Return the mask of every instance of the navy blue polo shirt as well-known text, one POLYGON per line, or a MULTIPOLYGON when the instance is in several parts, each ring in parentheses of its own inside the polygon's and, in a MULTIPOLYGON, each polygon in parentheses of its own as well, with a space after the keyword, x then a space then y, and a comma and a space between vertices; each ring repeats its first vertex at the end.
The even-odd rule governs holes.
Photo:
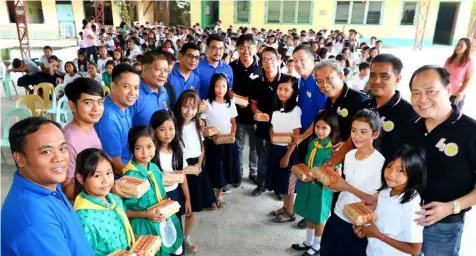
POLYGON ((376 109, 382 121, 382 129, 379 138, 379 142, 377 146, 378 151, 384 156, 387 162, 393 160, 395 154, 398 149, 404 145, 404 128, 409 122, 413 121, 418 117, 411 104, 401 97, 400 92, 397 90, 390 100, 385 104, 377 108, 377 106, 375 98, 370 98, 363 103, 362 108, 376 109))
POLYGON ((368 99, 366 95, 360 92, 354 90, 350 88, 345 84, 343 85, 342 92, 334 103, 330 98, 326 99, 325 105, 325 109, 336 114, 338 118, 339 124, 340 136, 342 141, 346 141, 350 136, 351 124, 352 119, 355 113, 359 111, 362 107, 363 102, 368 99))
POLYGON ((320 110, 324 109, 326 97, 318 88, 315 79, 311 74, 307 79, 301 78, 300 83, 298 98, 298 104, 302 111, 301 120, 301 133, 307 130, 310 125, 312 124, 320 110))
MULTIPOLYGON (((233 92, 241 96, 250 97, 251 93, 253 89, 252 82, 256 79, 263 75, 263 71, 256 58, 254 61, 247 69, 239 59, 230 63, 234 75, 233 84, 233 92)), ((243 124, 254 124, 253 114, 251 110, 251 104, 249 104, 248 107, 244 108, 237 106, 238 117, 237 118, 237 122, 243 124)))
MULTIPOLYGON (((251 91, 250 100, 257 103, 258 110, 263 113, 266 113, 271 119, 272 114, 275 109, 275 101, 277 88, 282 74, 278 72, 277 76, 275 77, 274 81, 269 81, 264 75, 254 80, 252 87, 255 88, 251 91)), ((255 134, 259 137, 269 139, 269 130, 271 126, 270 122, 256 122, 257 125, 255 134)))
POLYGON ((2 237, 1 246, 1 252, 3 256, 24 255, 54 255, 61 256, 65 255, 82 256, 93 256, 94 252, 84 232, 78 216, 63 193, 59 183, 54 191, 49 190, 21 176, 18 171, 15 171, 13 177, 13 183, 5 199, 1 212, 1 233, 2 237))
MULTIPOLYGON (((422 200, 427 204, 433 201, 442 202, 450 202, 469 193, 475 188, 476 180, 476 121, 460 112, 457 106, 453 106, 453 111, 449 117, 443 122, 430 131, 427 130, 424 118, 420 118, 406 126, 405 133, 405 141, 409 144, 422 148, 426 151, 427 183, 424 191, 421 195, 422 200)), ((466 209, 457 215, 451 215, 441 220, 442 223, 463 221, 464 213, 470 209, 466 209)))
POLYGON ((218 65, 215 69, 207 60, 206 56, 199 61, 198 66, 194 71, 198 76, 200 80, 200 88, 198 91, 201 99, 206 99, 208 95, 208 91, 210 84, 211 77, 216 73, 222 73, 226 75, 228 79, 229 88, 233 88, 233 71, 229 65, 220 60, 218 65))
POLYGON ((128 147, 128 133, 132 126, 132 119, 129 107, 124 111, 122 110, 107 96, 104 101, 104 112, 99 122, 95 124, 95 128, 102 145, 104 151, 111 157, 121 156, 121 160, 126 165, 131 158, 131 154, 128 147))
POLYGON ((176 63, 173 68, 168 78, 168 82, 171 84, 175 92, 176 99, 179 99, 178 98, 182 92, 193 87, 193 88, 198 94, 200 87, 200 79, 196 73, 192 72, 191 73, 187 81, 185 81, 185 79, 179 70, 179 63, 176 63))
POLYGON ((171 102, 167 90, 164 86, 160 87, 157 92, 152 91, 143 80, 141 80, 139 93, 139 97, 135 103, 131 108, 133 109, 132 114, 133 119, 132 122, 133 127, 143 125, 148 126, 151 118, 154 113, 159 110, 165 109, 170 110, 171 102))

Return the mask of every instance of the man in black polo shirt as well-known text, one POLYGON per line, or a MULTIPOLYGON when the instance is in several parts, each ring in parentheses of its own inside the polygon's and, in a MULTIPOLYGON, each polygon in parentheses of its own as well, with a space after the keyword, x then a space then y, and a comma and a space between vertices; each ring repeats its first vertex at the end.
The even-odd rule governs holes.
MULTIPOLYGON (((240 36, 237 41, 237 50, 238 48, 239 59, 230 63, 233 73, 234 78, 233 83, 233 92, 238 95, 246 97, 250 97, 253 80, 259 78, 263 73, 256 57, 256 41, 251 33, 240 36)), ((250 151, 249 149, 249 179, 256 183, 257 174, 258 158, 256 147, 256 139, 253 115, 250 105, 244 107, 237 105, 238 116, 237 119, 237 134, 236 141, 238 146, 240 169, 243 176, 243 152, 246 134, 248 134, 250 151)))
POLYGON ((407 130, 405 138, 407 142, 426 150, 427 158, 427 182, 425 190, 422 194, 423 206, 421 211, 416 213, 422 216, 414 221, 425 227, 423 237, 423 253, 430 256, 437 255, 458 255, 459 251, 464 224, 464 215, 476 202, 476 121, 461 113, 457 106, 452 106, 449 99, 451 95, 451 89, 448 72, 443 68, 435 66, 423 66, 414 72, 410 81, 411 99, 412 106, 421 118, 417 119, 407 130))
MULTIPOLYGON (((264 75, 254 80, 252 84, 253 89, 250 96, 251 102, 251 109, 255 116, 259 113, 264 113, 271 117, 273 110, 273 105, 274 93, 277 88, 281 74, 278 71, 279 64, 277 50, 271 47, 266 47, 262 53, 262 59, 264 75)), ((265 190, 264 185, 268 162, 268 156, 271 146, 269 132, 271 126, 269 122, 257 122, 256 135, 256 145, 258 156, 258 168, 257 187, 253 190, 252 195, 257 196, 261 195, 265 190)))

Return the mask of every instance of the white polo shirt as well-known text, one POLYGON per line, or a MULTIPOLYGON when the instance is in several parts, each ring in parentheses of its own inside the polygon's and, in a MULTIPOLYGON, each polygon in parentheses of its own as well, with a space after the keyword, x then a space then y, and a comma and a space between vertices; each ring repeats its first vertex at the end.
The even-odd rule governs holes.
MULTIPOLYGON (((273 130, 274 133, 293 133, 293 129, 301 128, 301 118, 302 112, 299 106, 295 106, 294 109, 289 112, 273 111, 271 119, 271 123, 273 130)), ((287 144, 277 144, 275 145, 283 146, 287 146, 287 144)))
MULTIPOLYGON (((172 168, 173 153, 165 154, 167 153, 159 152, 160 165, 160 169, 163 173, 176 171, 172 168)), ((175 190, 178 186, 178 183, 176 183, 170 186, 164 186, 165 191, 168 192, 175 190)), ((184 169, 189 166, 187 162, 184 156, 183 163, 183 169, 184 169)))
POLYGON ((220 134, 231 134, 231 119, 237 117, 237 110, 234 101, 230 99, 230 107, 227 102, 221 103, 214 101, 211 105, 208 99, 205 101, 207 105, 208 109, 207 113, 203 113, 200 118, 206 120, 207 127, 217 126, 219 128, 220 134))
POLYGON ((197 133, 197 131, 195 121, 191 121, 189 125, 184 125, 182 131, 182 137, 184 145, 184 155, 185 159, 194 158, 198 158, 201 154, 201 142, 203 139, 203 137, 197 133))
MULTIPOLYGON (((354 157, 358 149, 353 149, 346 154, 344 162, 344 169, 343 171, 347 182, 357 189, 367 194, 373 195, 381 186, 381 173, 385 158, 376 150, 368 157, 363 160, 358 160, 354 157)), ((346 204, 361 202, 362 200, 350 192, 345 191, 340 193, 334 210, 335 214, 348 223, 352 223, 343 213, 343 209, 346 204)))
MULTIPOLYGON (((391 187, 380 192, 378 198, 378 202, 376 210, 376 214, 378 218, 375 224, 381 233, 393 239, 404 242, 413 243, 423 243, 423 226, 419 226, 413 221, 420 217, 414 213, 421 210, 420 203, 421 199, 419 195, 415 196, 412 200, 404 204, 399 203, 403 194, 392 197, 390 195, 391 187)), ((378 256, 382 255, 389 256, 402 256, 411 255, 400 251, 383 242, 378 239, 372 238, 368 238, 368 245, 365 253, 369 256, 378 256)))

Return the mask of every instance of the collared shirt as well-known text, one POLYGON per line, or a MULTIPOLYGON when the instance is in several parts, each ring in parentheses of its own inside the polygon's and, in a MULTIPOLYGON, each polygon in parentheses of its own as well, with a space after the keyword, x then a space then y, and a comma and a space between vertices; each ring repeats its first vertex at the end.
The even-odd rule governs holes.
POLYGON ((80 223, 80 219, 61 190, 61 186, 57 185, 56 191, 49 190, 23 177, 15 170, 12 185, 5 199, 1 212, 1 233, 2 237, 1 250, 3 256, 24 255, 53 255, 62 256, 66 255, 81 256, 95 255, 92 249, 80 223))
POLYGON ((320 110, 324 109, 326 97, 319 89, 313 76, 311 74, 307 79, 301 78, 300 83, 298 98, 298 104, 302 111, 301 122, 302 127, 301 129, 301 133, 307 130, 310 125, 312 124, 320 110))
POLYGON ((216 73, 222 73, 226 75, 228 79, 229 88, 233 88, 233 71, 229 65, 220 60, 218 65, 215 69, 208 61, 206 56, 199 61, 198 67, 194 71, 200 79, 200 88, 198 91, 201 99, 207 98, 210 85, 211 77, 216 73))
MULTIPOLYGON (((476 121, 460 112, 457 106, 453 106, 453 110, 450 116, 442 123, 437 126, 430 132, 427 130, 424 117, 417 119, 412 125, 408 125, 405 134, 405 140, 409 143, 422 148, 426 151, 427 178, 427 182, 425 190, 421 195, 425 204, 435 201, 440 202, 450 202, 469 193, 475 188, 476 180, 476 146, 476 121)), ((445 223, 451 215, 440 221, 445 223)), ((469 210, 465 208, 462 212, 469 210)))
MULTIPOLYGON (((252 64, 247 68, 243 65, 240 59, 233 61, 230 65, 233 71, 234 78, 233 81, 233 92, 241 96, 249 97, 253 89, 252 84, 253 81, 263 75, 263 71, 256 58, 255 58, 252 64)), ((254 124, 253 114, 251 110, 251 103, 245 108, 237 107, 238 114, 237 121, 242 124, 254 124)))
POLYGON ((178 98, 183 91, 193 88, 198 94, 200 87, 200 79, 196 73, 192 72, 191 71, 190 75, 186 81, 184 77, 180 72, 179 67, 179 63, 178 63, 176 64, 175 64, 168 78, 168 81, 172 86, 175 92, 176 99, 179 99, 178 98))
POLYGON ((135 126, 144 125, 148 126, 151 118, 154 113, 159 110, 165 109, 169 110, 171 105, 170 99, 167 92, 167 90, 164 85, 160 87, 157 92, 152 91, 143 80, 141 80, 140 87, 139 96, 135 104, 131 107, 133 119, 132 123, 134 127, 135 126))
MULTIPOLYGON (((250 100, 257 103, 258 110, 263 113, 266 113, 271 119, 274 108, 274 100, 278 85, 282 74, 278 72, 278 73, 273 81, 268 81, 265 75, 261 76, 261 77, 254 80, 252 86, 254 88, 251 92, 250 96, 250 100)), ((269 139, 269 130, 271 126, 270 122, 256 122, 256 135, 259 137, 269 139)))
POLYGON ((346 141, 350 136, 351 124, 354 114, 360 110, 363 102, 368 99, 366 95, 360 92, 354 90, 350 88, 344 83, 341 94, 334 103, 330 98, 326 99, 325 105, 325 109, 331 112, 336 113, 339 122, 340 136, 342 141, 346 141))
POLYGON ((121 156, 121 160, 125 165, 130 160, 131 156, 128 146, 128 133, 132 125, 132 119, 129 107, 124 111, 122 110, 107 96, 104 101, 104 112, 99 122, 95 124, 96 131, 103 147, 103 150, 111 157, 121 156))
POLYGON ((399 91, 396 91, 393 97, 385 104, 377 108, 377 105, 375 98, 370 98, 363 103, 362 108, 376 108, 382 122, 382 129, 379 138, 380 142, 377 148, 385 158, 387 162, 393 159, 394 155, 399 148, 403 146, 404 142, 404 127, 410 122, 414 121, 418 116, 409 102, 402 98, 399 91))

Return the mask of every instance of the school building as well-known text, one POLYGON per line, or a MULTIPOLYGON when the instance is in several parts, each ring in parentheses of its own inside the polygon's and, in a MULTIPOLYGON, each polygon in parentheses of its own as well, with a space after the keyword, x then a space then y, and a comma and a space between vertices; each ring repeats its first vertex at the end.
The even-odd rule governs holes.
MULTIPOLYGON (((412 46, 414 42, 418 19, 420 14, 419 9, 422 1, 392 0, 316 0, 312 1, 304 0, 289 1, 285 0, 242 0, 236 1, 223 0, 219 1, 191 1, 191 24, 200 23, 202 27, 214 24, 216 20, 220 19, 226 29, 230 24, 235 28, 242 26, 270 29, 278 28, 285 32, 291 28, 297 28, 298 32, 303 29, 310 29, 319 30, 323 28, 330 30, 346 30, 353 28, 362 34, 365 39, 375 36, 384 41, 385 46, 412 46)), ((424 36, 423 47, 435 44, 454 45, 459 38, 468 36, 470 26, 471 12, 474 0, 430 0, 428 9, 426 26, 424 30, 424 36)))

